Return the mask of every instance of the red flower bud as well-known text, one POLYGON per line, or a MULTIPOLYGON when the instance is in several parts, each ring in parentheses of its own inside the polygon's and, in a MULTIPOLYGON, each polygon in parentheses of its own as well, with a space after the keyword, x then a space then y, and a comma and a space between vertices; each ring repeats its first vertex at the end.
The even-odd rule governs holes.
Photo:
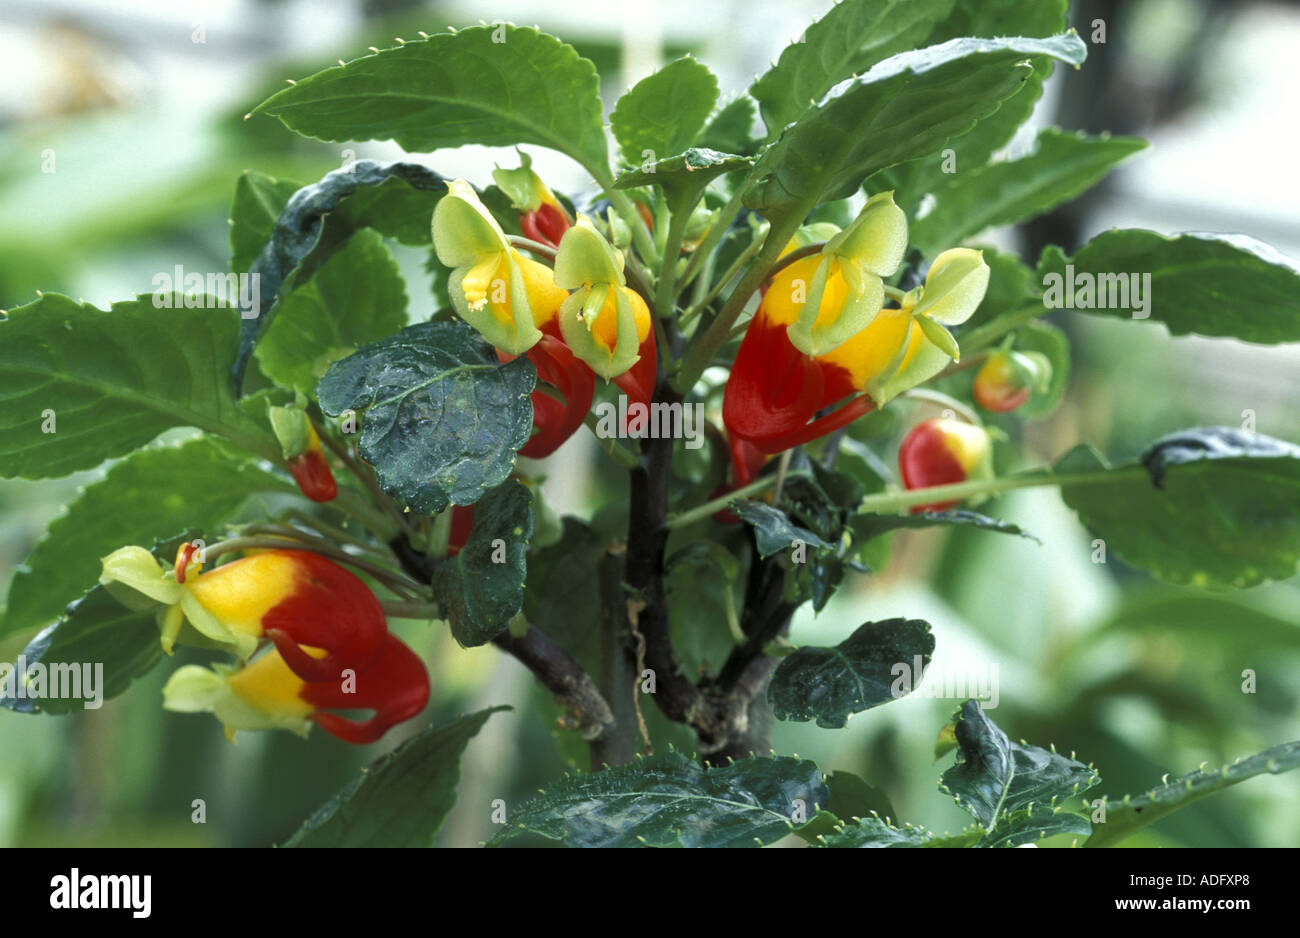
POLYGON ((544 202, 535 209, 520 215, 520 224, 523 234, 531 239, 557 248, 564 233, 570 226, 570 222, 561 208, 557 205, 544 202))
POLYGON ((312 500, 318 502, 329 502, 337 496, 337 485, 318 441, 315 447, 302 453, 288 462, 288 467, 303 494, 312 500))
MULTIPOLYGON (((905 488, 912 490, 952 484, 989 475, 990 440, 983 428, 954 419, 936 418, 920 423, 909 432, 899 448, 899 465, 905 488)), ((911 512, 942 511, 958 506, 959 500, 914 507, 911 512)))

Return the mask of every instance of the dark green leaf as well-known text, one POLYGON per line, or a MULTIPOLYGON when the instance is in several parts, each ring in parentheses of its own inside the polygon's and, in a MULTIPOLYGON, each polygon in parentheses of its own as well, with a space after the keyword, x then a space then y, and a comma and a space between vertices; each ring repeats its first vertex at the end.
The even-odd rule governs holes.
POLYGON ((533 533, 534 519, 530 493, 522 484, 512 480, 486 493, 475 505, 473 526, 467 542, 457 554, 440 565, 433 580, 434 594, 443 617, 449 621, 453 635, 462 646, 470 647, 485 644, 508 627, 510 621, 523 607, 528 545, 533 533))
POLYGON ((436 35, 372 54, 312 75, 271 97, 255 110, 279 117, 289 128, 305 136, 338 142, 357 140, 393 140, 412 153, 471 144, 507 146, 531 142, 570 154, 599 179, 608 175, 598 75, 593 64, 557 38, 534 29, 498 24, 436 35))
POLYGON ((883 59, 920 46, 936 24, 947 16, 954 0, 842 0, 808 28, 801 39, 785 47, 777 63, 755 81, 749 92, 758 102, 770 136, 774 136, 842 80, 861 74, 883 59))
POLYGON ((461 718, 453 722, 429 728, 362 770, 360 775, 313 813, 283 846, 290 847, 428 847, 454 805, 460 773, 460 759, 469 741, 479 732, 491 714, 512 709, 508 707, 492 707, 461 718))
POLYGON ((1012 741, 994 723, 976 701, 968 699, 954 717, 957 748, 956 764, 942 775, 941 786, 989 832, 1017 812, 1029 809, 1031 805, 1054 807, 1057 803, 1095 785, 1099 780, 1092 768, 1055 752, 1012 741))
POLYGON ((446 189, 445 179, 420 164, 400 162, 384 163, 363 159, 326 175, 320 182, 298 189, 281 211, 271 235, 249 270, 259 278, 258 303, 243 313, 238 356, 230 374, 237 392, 249 357, 279 310, 278 302, 282 293, 286 296, 315 273, 348 239, 356 228, 373 224, 383 233, 407 233, 399 205, 414 205, 417 213, 429 208, 446 189), (422 195, 367 193, 353 210, 339 208, 351 195, 396 181, 422 195))
POLYGON ((334 417, 349 409, 364 413, 359 454, 374 466, 383 489, 417 514, 433 514, 451 505, 472 505, 485 491, 502 483, 514 467, 517 450, 527 442, 532 427, 531 393, 535 384, 535 367, 523 356, 503 365, 469 326, 457 320, 413 325, 397 335, 366 346, 330 367, 316 389, 322 409, 334 417))
POLYGON ((573 847, 743 847, 773 843, 791 832, 796 817, 812 818, 829 796, 819 770, 812 762, 786 757, 741 759, 725 767, 706 769, 678 751, 669 751, 594 773, 565 777, 515 811, 507 827, 489 842, 495 846, 528 830, 573 847))
POLYGON ((1112 468, 1081 451, 1072 451, 1070 464, 1058 463, 1055 470, 1062 478, 1062 498, 1115 555, 1167 582, 1215 588, 1247 587, 1293 575, 1300 560, 1300 448, 1263 435, 1226 426, 1185 431, 1157 441, 1142 459, 1147 469, 1133 465, 1112 468))
POLYGON ((939 836, 922 827, 911 825, 896 828, 879 818, 868 817, 823 836, 823 843, 828 848, 914 848, 921 847, 950 848, 973 847, 982 839, 984 831, 977 827, 970 827, 956 835, 939 836))
POLYGON ((298 183, 280 179, 252 170, 246 170, 238 179, 230 216, 231 270, 235 272, 249 271, 266 243, 271 239, 279 215, 294 193, 302 186, 298 183))
POLYGON ((718 95, 717 79, 708 68, 688 56, 672 62, 639 82, 621 97, 610 116, 611 128, 627 164, 635 167, 683 152, 695 142, 712 111, 718 95))
POLYGON ((406 324, 407 296, 397 264, 377 231, 359 230, 304 283, 279 302, 277 316, 267 328, 255 352, 262 372, 278 383, 310 394, 329 365, 365 344, 393 334, 406 324))
POLYGON ((1031 62, 1055 58, 1077 65, 1084 59, 1085 46, 1072 32, 1049 38, 960 39, 938 46, 892 56, 858 78, 844 82, 815 107, 806 112, 760 159, 755 169, 756 181, 746 195, 746 205, 770 217, 792 213, 802 214, 818 201, 848 197, 867 176, 881 169, 929 153, 952 136, 965 132, 978 120, 989 115, 1035 71, 1031 62))
POLYGON ((1092 826, 1088 818, 1064 809, 1036 804, 1028 808, 1004 815, 994 829, 977 844, 981 847, 1015 847, 1060 834, 1073 834, 1077 836, 1088 837, 1092 832, 1092 826))
POLYGON ((764 503, 746 499, 733 502, 731 508, 736 515, 753 527, 760 556, 765 557, 777 552, 795 547, 797 542, 812 548, 827 548, 831 546, 812 532, 793 524, 784 512, 764 503))
POLYGON ((934 647, 934 637, 925 621, 895 618, 863 624, 848 638, 835 647, 804 646, 781 660, 770 682, 768 696, 777 719, 801 721, 816 719, 817 725, 830 728, 844 727, 851 715, 905 696, 918 686, 922 676, 915 667, 919 658, 921 671, 928 666, 934 647))
POLYGON ((114 304, 108 313, 58 294, 48 294, 0 319, 0 393, 5 405, 0 416, 0 477, 59 477, 135 450, 169 428, 192 426, 229 438, 248 451, 278 459, 279 449, 266 431, 239 407, 229 387, 228 371, 236 352, 237 313, 207 296, 186 297, 179 294, 158 294, 172 306, 159 308, 150 294, 114 304))
POLYGON ((753 164, 752 158, 700 148, 690 148, 684 152, 629 171, 620 175, 615 182, 615 188, 623 189, 649 185, 659 185, 670 191, 697 188, 701 190, 712 180, 719 175, 747 168, 753 164))
POLYGON ((1093 834, 1084 845, 1088 847, 1108 846, 1126 838, 1142 828, 1201 798, 1261 774, 1278 774, 1300 768, 1300 741, 1292 741, 1255 754, 1218 769, 1197 771, 1165 783, 1139 795, 1126 796, 1120 801, 1106 801, 1105 822, 1096 827, 1093 834))
POLYGON ((912 529, 936 526, 966 526, 1024 537, 1041 543, 1035 536, 1014 524, 991 518, 969 510, 958 509, 940 512, 929 511, 912 514, 893 515, 864 513, 853 516, 849 521, 856 543, 864 542, 896 529, 912 529))
POLYGON ((1134 137, 1087 136, 1048 128, 1040 132, 1035 150, 1021 158, 994 163, 981 167, 959 167, 958 172, 946 176, 930 191, 937 201, 934 209, 911 225, 909 239, 929 257, 991 227, 998 227, 1032 219, 1070 200, 1094 185, 1118 163, 1146 146, 1145 141, 1134 137))
POLYGON ((596 530, 577 518, 564 517, 562 538, 557 542, 528 556, 524 612, 530 624, 556 642, 590 673, 596 673, 600 633, 601 609, 599 591, 593 587, 597 582, 597 564, 605 546, 596 530))
POLYGON ((63 714, 80 710, 90 704, 122 694, 133 680, 151 670, 161 660, 161 648, 154 610, 134 611, 126 608, 98 584, 83 597, 69 605, 62 619, 39 633, 21 652, 18 663, 25 663, 28 679, 40 671, 45 688, 31 687, 10 694, 10 681, 19 677, 17 667, 10 675, 8 663, 0 664, 0 705, 17 712, 63 714), (62 688, 56 694, 54 681, 62 688), (33 692, 41 699, 32 699, 33 692))
POLYGON ((1044 289, 1044 303, 1054 308, 1062 306, 1100 315, 1159 321, 1174 335, 1196 334, 1268 344, 1300 341, 1300 264, 1267 245, 1242 235, 1195 233, 1167 236, 1143 229, 1116 229, 1100 234, 1068 259, 1059 250, 1045 251, 1038 270, 1044 289))
POLYGON ((249 458, 233 454, 211 439, 198 439, 176 447, 160 447, 137 450, 112 467, 104 478, 86 486, 51 525, 11 581, 7 608, 0 622, 0 636, 47 623, 59 615, 71 597, 79 596, 96 584, 101 571, 100 558, 125 545, 148 545, 181 529, 215 533, 253 494, 298 491, 290 480, 260 468, 249 458))

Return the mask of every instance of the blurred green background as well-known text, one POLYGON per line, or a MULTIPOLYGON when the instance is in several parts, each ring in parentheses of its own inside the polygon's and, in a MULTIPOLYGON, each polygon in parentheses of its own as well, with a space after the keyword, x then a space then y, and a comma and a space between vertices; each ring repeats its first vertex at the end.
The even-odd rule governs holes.
MULTIPOLYGON (((296 138, 271 119, 243 115, 290 78, 405 36, 488 19, 540 25, 573 43, 600 66, 607 101, 662 62, 691 50, 719 74, 724 91, 740 89, 826 5, 820 2, 578 4, 539 0, 480 6, 377 0, 329 3, 10 0, 0 10, 0 271, 0 308, 13 308, 50 289, 101 305, 149 290, 156 271, 225 269, 229 254, 226 211, 243 168, 310 182, 352 157, 394 158, 396 148, 368 143, 346 150, 296 138)), ((791 633, 797 643, 835 643, 863 621, 901 615, 931 621, 938 644, 928 683, 914 696, 856 717, 843 731, 778 723, 774 747, 857 773, 887 793, 901 818, 943 830, 962 826, 966 816, 936 789, 935 736, 961 700, 930 697, 939 678, 997 671, 999 704, 991 715, 1011 735, 1095 762, 1111 796, 1300 736, 1300 584, 1295 580, 1239 593, 1210 594, 1161 586, 1113 557, 1097 564, 1090 536, 1050 490, 1016 493, 981 509, 1028 527, 1044 544, 962 530, 901 533, 892 541, 888 564, 873 576, 854 578, 819 617, 802 609, 791 633), (1241 692, 1245 669, 1258 674, 1258 694, 1241 692)), ((494 716, 466 754, 458 805, 439 836, 439 845, 473 846, 492 834, 491 801, 517 802, 572 765, 586 766, 583 746, 555 726, 556 708, 520 666, 490 647, 469 650, 415 622, 397 628, 430 663, 435 695, 427 713, 372 748, 349 747, 326 735, 244 734, 230 746, 215 719, 162 712, 160 688, 183 654, 99 710, 58 718, 0 713, 0 845, 264 845, 280 841, 365 763, 419 727, 493 704, 513 703, 515 711, 494 716), (191 823, 193 799, 206 801, 206 824, 191 823)), ((1300 257, 1300 192, 1293 183, 1295 71, 1287 52, 1300 42, 1298 5, 1147 0, 1074 4, 1072 20, 1086 36, 1097 17, 1108 29, 1081 72, 1056 76, 1032 123, 1147 135, 1153 145, 1089 197, 1021 230, 995 233, 984 242, 1033 253, 1047 241, 1073 245, 1110 226, 1244 231, 1300 257)), ((1065 405, 1050 419, 1024 426, 1008 420, 1007 466, 1044 463, 1083 439, 1115 459, 1132 457, 1157 435, 1192 425, 1254 423, 1259 432, 1300 441, 1295 377, 1300 371, 1300 348, 1169 337, 1162 327, 1066 313, 1051 316, 1073 339, 1074 371, 1065 405)), ((1259 778, 1177 814, 1131 844, 1289 847, 1300 844, 1300 785, 1293 776, 1259 778)), ((94 472, 46 482, 0 481, 0 590, 49 522, 94 472)), ((590 517, 617 483, 585 433, 554 456, 546 491, 555 508, 590 517)), ((507 153, 471 147, 415 158, 480 183, 507 153)), ((422 253, 393 245, 407 279, 413 320, 434 311, 422 253)), ((580 172, 562 157, 540 152, 535 165, 559 191, 582 185, 580 172)), ((888 462, 913 413, 906 406, 866 442, 888 462)), ((13 660, 30 634, 0 640, 0 660, 13 660)))

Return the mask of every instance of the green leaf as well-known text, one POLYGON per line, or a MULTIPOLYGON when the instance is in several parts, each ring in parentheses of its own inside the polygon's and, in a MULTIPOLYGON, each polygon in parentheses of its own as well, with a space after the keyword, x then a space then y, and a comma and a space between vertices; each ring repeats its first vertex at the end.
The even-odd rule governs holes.
POLYGON ((231 270, 237 272, 249 271, 266 243, 271 239, 278 218, 291 197, 302 186, 298 183, 280 179, 252 170, 247 170, 241 174, 237 183, 230 216, 231 270))
POLYGON ((848 638, 834 647, 803 646, 781 661, 769 683, 768 696, 777 719, 804 722, 815 718, 818 726, 829 728, 843 727, 851 715, 905 696, 919 685, 922 675, 914 671, 918 658, 922 672, 928 665, 935 646, 928 622, 894 618, 863 624, 848 638), (900 665, 909 677, 904 681, 899 674, 900 665))
POLYGON ((289 847, 429 847, 456 800, 456 789, 460 775, 460 760, 466 747, 493 713, 512 710, 505 705, 479 711, 449 723, 427 729, 377 760, 309 817, 284 846, 289 847))
POLYGON ((1062 498, 1090 531, 1105 541, 1107 550, 1164 581, 1212 588, 1247 587, 1293 575, 1300 560, 1300 447, 1259 434, 1230 427, 1208 427, 1173 434, 1155 442, 1141 458, 1145 467, 1129 465, 1112 469, 1077 448, 1055 466, 1062 476, 1062 498))
POLYGON ((622 156, 629 166, 639 166, 682 152, 695 143, 712 111, 718 96, 717 79, 707 67, 688 56, 674 61, 640 81, 620 98, 610 116, 611 129, 620 146, 622 156))
POLYGON ((596 673, 600 635, 601 605, 599 590, 593 587, 598 581, 597 565, 605 546, 598 532, 580 519, 566 516, 563 520, 563 534, 557 543, 535 551, 528 557, 526 588, 524 594, 524 613, 529 623, 556 642, 590 673, 596 673))
POLYGON ((277 315, 266 331, 254 352, 262 372, 276 382, 309 394, 313 392, 318 381, 333 362, 355 351, 357 347, 393 334, 406 324, 407 295, 397 264, 377 231, 359 230, 306 282, 280 301, 277 315))
POLYGON ((785 513, 765 503, 745 499, 732 502, 731 510, 744 521, 753 527, 759 553, 762 558, 793 547, 799 542, 813 549, 831 547, 814 533, 792 523, 785 513))
POLYGON ((316 387, 322 410, 334 417, 349 409, 364 413, 359 454, 375 467, 382 488, 414 513, 431 514, 455 505, 472 505, 484 492, 503 483, 514 467, 517 450, 528 441, 532 424, 531 394, 537 377, 533 365, 523 356, 503 365, 468 325, 457 320, 412 325, 397 335, 366 346, 332 366, 316 387))
POLYGON ((227 373, 236 352, 237 314, 210 297, 188 297, 159 293, 172 307, 156 308, 152 294, 113 304, 109 312, 51 293, 0 318, 0 477, 44 478, 65 475, 137 449, 168 428, 190 426, 222 435, 251 452, 276 460, 280 451, 267 432, 240 408, 228 386, 227 373))
POLYGON ((932 44, 964 36, 991 37, 1010 35, 1035 36, 1049 36, 1065 28, 1068 0, 958 0, 949 15, 939 23, 927 41, 932 44))
POLYGON ((1024 537, 1041 543, 1037 537, 1014 524, 991 518, 970 510, 958 509, 942 512, 926 511, 913 514, 892 515, 888 514, 863 513, 853 516, 849 523, 854 535, 855 543, 865 542, 897 529, 914 529, 938 526, 966 526, 1024 537))
POLYGON ((777 63, 755 81, 749 92, 758 102, 771 137, 823 97, 839 82, 860 74, 882 60, 921 45, 936 23, 946 18, 954 0, 842 0, 808 28, 801 39, 785 47, 777 63))
POLYGON ((824 846, 834 848, 917 848, 922 847, 945 848, 973 847, 983 838, 984 833, 980 828, 972 826, 955 835, 938 836, 922 827, 908 824, 898 828, 877 817, 866 817, 822 837, 824 846))
POLYGON ((1060 834, 1073 834, 1077 837, 1089 837, 1093 829, 1088 818, 1062 808, 1036 804, 1028 808, 1004 815, 994 829, 979 842, 976 846, 989 848, 1000 847, 1015 847, 1060 834))
MULTIPOLYGON (((19 663, 25 663, 29 678, 36 670, 44 673, 45 686, 38 701, 30 698, 31 689, 9 696, 9 664, 0 664, 0 705, 16 712, 62 714, 79 711, 98 698, 100 702, 123 693, 134 679, 148 672, 161 661, 162 653, 154 610, 137 611, 129 610, 98 584, 82 598, 70 604, 61 619, 38 634, 20 653, 19 663), (54 679, 65 689, 52 697, 54 679)), ((11 677, 19 677, 17 667, 11 677)))
POLYGON ((698 142, 699 147, 727 153, 751 155, 755 152, 759 143, 753 136, 753 131, 756 111, 753 99, 742 93, 718 109, 700 135, 698 142))
MULTIPOLYGON (((249 269, 260 285, 252 309, 243 313, 238 356, 231 370, 232 383, 238 393, 249 357, 280 309, 279 301, 312 276, 360 227, 373 226, 382 233, 397 236, 413 244, 428 244, 432 236, 424 231, 410 232, 412 219, 428 230, 433 205, 447 189, 445 179, 420 164, 400 162, 384 163, 364 159, 327 174, 317 183, 302 188, 293 194, 280 212, 270 236, 249 269)), ((265 200, 273 196, 263 188, 265 200)))
POLYGON ((685 672, 692 676, 718 672, 737 642, 731 626, 739 633, 739 609, 741 602, 735 593, 741 565, 736 558, 741 548, 731 540, 742 532, 727 532, 728 541, 717 541, 705 536, 673 551, 665 561, 665 584, 669 613, 670 635, 674 650, 685 672))
POLYGON ((659 160, 649 165, 623 173, 616 179, 614 189, 624 189, 650 185, 659 185, 670 191, 688 190, 692 188, 702 189, 717 176, 753 166, 753 158, 701 148, 691 148, 678 155, 659 160))
POLYGON ((1093 835, 1084 843, 1086 847, 1109 846, 1130 836, 1137 831, 1206 796, 1261 774, 1278 774, 1300 768, 1300 741, 1293 741, 1260 752, 1215 770, 1199 770, 1165 783, 1139 795, 1127 795, 1120 801, 1106 800, 1105 821, 1093 829, 1093 835))
POLYGON ((1039 133, 1035 150, 1021 158, 999 162, 976 168, 964 168, 946 177, 930 191, 937 203, 932 211, 913 223, 909 231, 910 241, 928 256, 955 245, 985 229, 1029 220, 1073 199, 1103 178, 1115 165, 1146 146, 1146 141, 1132 137, 1088 136, 1048 128, 1039 133))
POLYGON ((994 723, 976 701, 968 699, 954 717, 957 748, 956 764, 942 775, 940 788, 953 796, 989 833, 1019 812, 1028 810, 1032 806, 1055 807, 1057 802, 1073 796, 1095 785, 1100 780, 1092 768, 1055 752, 1022 743, 1014 743, 994 723))
POLYGON ((297 493, 296 486, 286 478, 264 470, 249 458, 234 454, 211 439, 202 438, 177 446, 147 448, 130 453, 101 479, 86 486, 50 526, 11 580, 7 607, 0 621, 0 636, 45 624, 58 616, 71 597, 79 596, 95 585, 101 572, 100 558, 125 545, 147 545, 182 529, 212 532, 231 519, 250 497, 260 493, 297 493))
POLYGON ((516 481, 509 481, 484 495, 475 505, 473 526, 467 542, 457 554, 440 565, 433 579, 434 594, 443 617, 449 621, 453 635, 462 646, 469 647, 485 644, 507 629, 510 621, 523 607, 528 545, 533 533, 534 517, 529 490, 516 481))
POLYGON ((394 140, 409 152, 425 152, 472 143, 500 147, 532 142, 570 154, 600 181, 609 178, 597 69, 569 45, 535 29, 499 24, 434 35, 363 57, 305 78, 268 99, 255 110, 276 116, 298 134, 329 141, 394 140))
POLYGON ((507 826, 488 843, 493 847, 528 830, 573 847, 744 847, 772 843, 792 832, 794 817, 812 818, 829 796, 820 771, 812 762, 786 757, 742 759, 724 767, 707 769, 675 749, 595 773, 567 776, 515 811, 507 826))
POLYGON ((1095 237, 1069 259, 1058 250, 1045 251, 1038 272, 1044 288, 1044 303, 1052 308, 1062 306, 1100 315, 1152 320, 1163 323, 1173 335, 1197 334, 1267 344, 1300 341, 1300 264, 1263 243, 1242 235, 1187 233, 1170 237, 1143 229, 1114 229, 1095 237))
POLYGON ((942 45, 897 55, 878 64, 861 77, 844 82, 804 115, 762 156, 754 169, 755 182, 746 193, 746 205, 769 217, 788 214, 802 216, 818 201, 848 197, 872 172, 931 152, 947 139, 970 129, 976 121, 993 113, 1001 102, 1016 93, 1035 68, 1030 60, 1060 59, 1076 65, 1082 62, 1086 48, 1075 34, 1067 33, 1050 38, 958 39, 942 45))

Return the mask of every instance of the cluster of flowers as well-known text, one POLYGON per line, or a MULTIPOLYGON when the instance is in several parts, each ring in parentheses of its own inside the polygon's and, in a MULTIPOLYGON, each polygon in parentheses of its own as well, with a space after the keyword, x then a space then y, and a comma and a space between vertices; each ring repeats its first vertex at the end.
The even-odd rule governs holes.
POLYGON ((164 707, 181 712, 211 712, 221 721, 232 742, 238 730, 287 729, 304 736, 313 723, 346 742, 361 744, 377 741, 389 728, 420 713, 429 699, 429 681, 423 661, 389 631, 385 613, 367 584, 334 562, 311 551, 288 549, 262 550, 203 572, 199 553, 191 543, 180 546, 172 569, 165 569, 144 547, 126 546, 104 558, 101 583, 126 606, 137 610, 156 609, 163 651, 170 655, 176 643, 231 652, 241 663, 179 667, 164 687, 164 707), (330 710, 374 710, 368 720, 347 719, 330 710))

